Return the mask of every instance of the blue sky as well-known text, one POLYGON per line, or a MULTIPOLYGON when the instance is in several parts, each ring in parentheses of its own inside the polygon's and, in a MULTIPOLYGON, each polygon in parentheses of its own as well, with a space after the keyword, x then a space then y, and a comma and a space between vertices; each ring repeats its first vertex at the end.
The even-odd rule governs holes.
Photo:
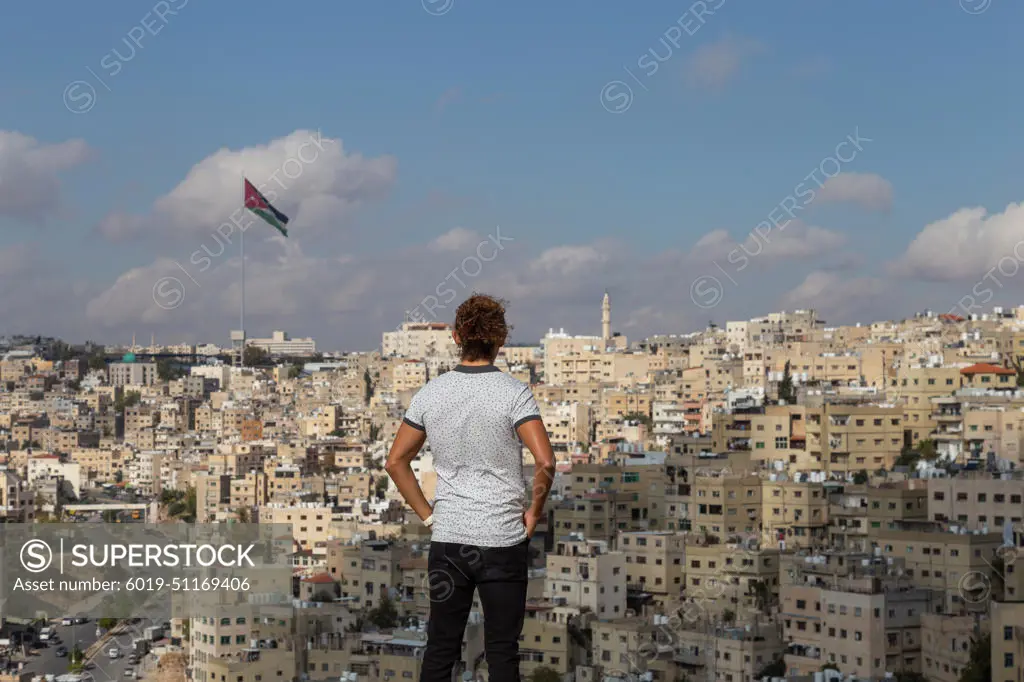
MULTIPOLYGON (((367 160, 392 156, 397 166, 385 189, 342 215, 294 215, 290 243, 257 232, 248 266, 282 278, 280 308, 252 309, 251 334, 282 326, 297 335, 316 334, 327 347, 369 348, 462 259, 430 248, 431 241, 455 229, 483 237, 500 225, 516 242, 470 286, 509 296, 523 341, 551 326, 595 333, 603 287, 612 289, 616 326, 629 335, 696 330, 712 317, 720 323, 806 302, 837 323, 909 314, 925 307, 950 309, 1024 233, 1012 215, 925 228, 971 206, 997 214, 1022 198, 1024 137, 1018 133, 1022 94, 1010 78, 1024 57, 1018 34, 1024 6, 1004 0, 973 0, 936 2, 772 3, 708 0, 715 13, 668 51, 660 39, 693 9, 686 2, 426 2, 261 2, 166 0, 178 13, 161 22, 150 12, 158 3, 111 0, 103 3, 24 3, 8 8, 0 32, 0 58, 19 67, 6 72, 0 130, 31 137, 39 147, 81 140, 73 159, 24 179, 25 157, 0 147, 0 249, 45 282, 0 300, 6 331, 32 330, 115 341, 132 332, 226 343, 233 264, 224 258, 215 285, 186 296, 187 305, 168 311, 147 301, 163 260, 187 257, 217 224, 184 229, 152 215, 153 202, 174 190, 194 166, 216 152, 266 145, 300 130, 318 130, 367 160), (711 308, 691 302, 691 280, 718 267, 692 249, 708 234, 722 229, 737 243, 855 129, 871 141, 842 172, 877 176, 875 185, 810 205, 800 219, 831 234, 817 250, 772 249, 711 308), (614 115, 601 106, 602 87, 620 78, 634 89, 629 110, 614 115), (65 107, 66 87, 80 79, 96 90, 94 106, 82 114, 65 107), (113 238, 98 228, 116 212, 142 216, 130 237, 113 238), (26 208, 27 182, 59 180, 60 188, 26 208), (352 302, 321 301, 302 287, 352 291, 352 302), (158 30, 131 53, 126 36, 143 22, 158 30), (652 48, 667 58, 649 78, 636 62, 652 48), (890 187, 885 207, 866 207, 880 181, 890 187), (959 251, 971 267, 939 267, 941 259, 959 251), (63 313, 33 317, 25 299, 38 303, 63 313), (111 50, 122 56, 119 73, 110 76, 111 50)), ((1004 275, 991 303, 1013 304, 1013 282, 1004 275)))

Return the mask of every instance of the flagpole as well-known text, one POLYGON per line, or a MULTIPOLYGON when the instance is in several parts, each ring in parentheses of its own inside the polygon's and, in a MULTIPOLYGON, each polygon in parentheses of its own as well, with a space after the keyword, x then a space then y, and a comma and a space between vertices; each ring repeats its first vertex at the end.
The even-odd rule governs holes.
POLYGON ((245 332, 245 325, 244 321, 245 309, 245 268, 244 245, 244 227, 240 231, 240 246, 241 268, 241 291, 240 320, 241 342, 239 366, 244 366, 245 332))
MULTIPOLYGON (((240 228, 241 235, 239 238, 239 255, 242 259, 242 301, 241 310, 239 314, 239 330, 242 334, 242 345, 239 346, 239 367, 245 367, 246 351, 246 229, 240 228)), ((245 174, 243 171, 243 186, 245 182, 245 174)))

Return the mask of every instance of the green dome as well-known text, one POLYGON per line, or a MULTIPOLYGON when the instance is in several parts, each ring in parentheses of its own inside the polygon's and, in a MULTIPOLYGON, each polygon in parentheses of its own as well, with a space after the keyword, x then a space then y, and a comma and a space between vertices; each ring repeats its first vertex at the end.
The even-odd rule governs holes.
POLYGON ((122 361, 126 363, 130 363, 134 362, 136 358, 134 353, 130 352, 124 355, 122 361))

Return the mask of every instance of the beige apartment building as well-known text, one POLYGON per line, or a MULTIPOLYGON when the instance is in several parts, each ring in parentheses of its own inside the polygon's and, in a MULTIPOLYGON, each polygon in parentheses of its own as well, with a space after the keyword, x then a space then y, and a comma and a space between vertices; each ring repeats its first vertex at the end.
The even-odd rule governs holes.
POLYGON ((928 518, 937 521, 955 523, 974 531, 986 530, 1001 533, 1006 524, 1020 524, 1024 515, 1024 480, 1015 475, 1011 478, 993 478, 989 475, 980 473, 965 474, 954 477, 932 479, 928 481, 928 518))
POLYGON ((800 460, 805 458, 806 430, 806 420, 805 409, 801 406, 772 406, 750 410, 740 410, 714 413, 712 421, 712 446, 715 452, 750 452, 752 458, 759 461, 780 461, 798 465, 800 460))
POLYGON ((451 326, 445 323, 429 322, 404 322, 398 330, 383 333, 381 355, 385 357, 389 356, 415 358, 424 358, 428 356, 441 355, 457 358, 459 351, 453 340, 451 326))
MULTIPOLYGON (((926 614, 922 616, 922 674, 933 682, 958 682, 964 670, 969 665, 971 640, 987 632, 989 628, 989 621, 987 617, 926 614)), ((993 641, 993 651, 997 647, 993 641)))
POLYGON ((761 479, 755 475, 710 469, 696 474, 691 485, 691 497, 687 517, 690 521, 690 530, 715 536, 722 540, 734 535, 756 533, 760 535, 762 521, 761 516, 763 505, 761 479))
POLYGON ((934 612, 955 615, 985 611, 992 591, 995 554, 1002 543, 1002 535, 995 533, 986 534, 962 532, 950 532, 937 527, 933 530, 879 530, 872 535, 882 557, 900 558, 904 563, 904 578, 916 586, 941 594, 942 603, 936 602, 934 612))
POLYGON ((674 660, 679 669, 693 679, 712 679, 718 681, 753 681, 760 672, 777 658, 784 645, 777 628, 771 623, 756 624, 749 629, 745 627, 713 627, 709 632, 693 623, 686 623, 687 627, 670 633, 668 637, 658 638, 674 647, 674 660))
POLYGON ((653 595, 655 602, 664 604, 669 600, 678 599, 684 587, 685 534, 681 533, 662 531, 647 532, 641 531, 619 532, 618 548, 625 555, 626 585, 631 589, 653 595))
POLYGON ((569 631, 570 625, 559 620, 557 613, 558 607, 550 602, 532 600, 527 602, 522 631, 519 638, 520 673, 524 679, 530 679, 534 671, 542 666, 553 669, 560 675, 565 675, 574 668, 573 641, 569 631))
POLYGON ((113 481, 118 470, 124 472, 125 463, 130 453, 120 449, 91 448, 71 450, 70 460, 81 465, 83 479, 105 482, 113 481))
POLYGON ((645 464, 631 464, 617 465, 580 463, 574 465, 567 477, 571 480, 566 488, 566 494, 579 496, 585 493, 587 497, 607 491, 615 491, 615 508, 611 515, 616 525, 610 529, 610 537, 587 536, 596 539, 606 539, 612 543, 618 530, 663 530, 665 510, 665 469, 663 465, 645 464))
POLYGON ((991 660, 993 682, 1020 682, 1022 670, 1021 663, 1024 659, 1024 627, 1020 624, 1024 622, 1024 601, 994 601, 991 605, 991 660))
POLYGON ((368 609, 378 606, 382 595, 400 599, 404 585, 402 569, 403 562, 410 556, 410 548, 404 544, 378 540, 370 540, 356 544, 343 546, 333 557, 328 553, 328 573, 333 577, 340 574, 342 597, 352 598, 357 608, 368 609), (341 564, 336 566, 333 562, 339 560, 341 564))
POLYGON ((638 414, 650 416, 652 408, 652 398, 651 393, 639 390, 608 390, 599 393, 600 401, 603 412, 603 418, 612 418, 638 414))
POLYGON ((773 545, 784 541, 786 547, 792 549, 820 546, 827 542, 828 506, 825 489, 821 482, 787 480, 788 477, 770 473, 762 482, 762 540, 773 545))
POLYGON ((545 374, 545 382, 560 385, 579 383, 600 383, 626 387, 649 381, 650 355, 645 353, 631 353, 623 352, 611 353, 586 351, 576 354, 558 355, 549 359, 545 356, 545 365, 551 372, 545 374))
POLYGON ((533 393, 538 403, 568 403, 576 402, 596 406, 601 404, 603 393, 602 383, 593 382, 562 385, 540 384, 532 386, 533 393))
POLYGON ((547 553, 544 592, 545 598, 555 604, 582 609, 587 608, 599 618, 618 618, 625 615, 627 590, 627 566, 625 553, 609 551, 608 544, 602 541, 587 540, 577 534, 557 540, 552 552, 547 553))
POLYGON ((559 501, 554 506, 552 512, 555 537, 561 537, 576 533, 589 540, 598 540, 613 545, 619 531, 633 528, 641 524, 634 521, 632 511, 639 510, 636 494, 621 492, 604 492, 600 493, 586 493, 559 501))
POLYGON ((300 503, 292 505, 274 503, 259 507, 259 523, 289 525, 292 530, 292 537, 302 548, 315 554, 324 554, 327 541, 333 537, 331 526, 333 508, 312 503, 300 503))
POLYGON ((1011 546, 1001 550, 1002 565, 999 570, 1001 577, 996 584, 1003 582, 1002 595, 997 589, 989 607, 991 634, 991 654, 992 680, 996 682, 1020 682, 1024 656, 1024 573, 1020 566, 1020 558, 1024 552, 1024 532, 1018 527, 1013 529, 1011 546))
POLYGON ((577 402, 570 403, 539 403, 542 419, 552 445, 560 449, 574 449, 577 443, 589 444, 591 440, 591 406, 577 402))
POLYGON ((392 384, 395 391, 417 390, 423 386, 428 380, 427 364, 418 360, 408 359, 404 361, 395 363, 393 370, 393 375, 392 384))
POLYGON ((244 682, 261 682, 265 680, 295 680, 297 671, 293 640, 291 634, 292 606, 255 606, 248 604, 221 604, 216 609, 216 616, 192 617, 189 636, 189 654, 192 679, 202 682, 225 682, 229 679, 244 682))
POLYGON ((883 529, 892 530, 902 527, 902 522, 924 522, 928 517, 927 480, 909 480, 908 481, 853 485, 845 485, 840 488, 832 488, 829 497, 829 543, 832 547, 854 551, 870 551, 878 531, 883 529))
POLYGON ((891 469, 903 446, 903 407, 882 405, 827 403, 820 408, 807 410, 806 438, 806 448, 811 457, 830 473, 850 474, 865 470, 891 469))
POLYGON ((25 523, 32 523, 36 517, 35 493, 22 478, 10 471, 0 471, 0 518, 2 522, 25 523))
POLYGON ((786 579, 781 589, 780 608, 784 636, 788 643, 785 655, 788 676, 807 675, 821 670, 824 664, 833 664, 845 673, 862 678, 883 678, 887 672, 903 671, 921 672, 921 616, 932 611, 932 599, 929 591, 912 587, 898 578, 897 571, 883 559, 864 554, 827 553, 793 557, 787 564, 786 579))
POLYGON ((933 399, 952 395, 960 386, 960 373, 958 367, 948 366, 918 366, 903 364, 896 371, 895 375, 891 377, 887 393, 890 400, 902 403, 905 414, 905 430, 910 431, 912 444, 929 439, 937 424, 933 407, 933 399))
POLYGON ((756 542, 707 543, 696 541, 687 543, 685 550, 685 595, 688 601, 698 604, 702 612, 721 617, 727 609, 732 612, 738 622, 744 622, 767 607, 766 601, 779 592, 780 551, 774 548, 762 548, 756 542))

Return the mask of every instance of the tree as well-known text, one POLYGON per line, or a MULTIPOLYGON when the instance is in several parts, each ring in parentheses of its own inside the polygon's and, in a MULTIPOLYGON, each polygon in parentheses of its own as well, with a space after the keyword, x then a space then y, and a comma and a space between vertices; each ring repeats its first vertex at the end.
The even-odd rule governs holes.
POLYGON ((77 644, 76 644, 69 654, 69 672, 76 672, 81 671, 84 667, 84 653, 77 644))
POLYGON ((369 405, 374 393, 373 386, 373 382, 368 368, 366 368, 363 375, 364 383, 364 402, 369 405))
POLYGON ((264 366, 272 363, 269 353, 261 347, 251 345, 247 345, 244 350, 243 355, 243 365, 249 367, 264 366))
POLYGON ((251 510, 247 507, 240 507, 235 510, 236 516, 239 522, 244 524, 251 522, 251 510))
POLYGON ((174 366, 169 359, 162 359, 157 361, 157 370, 159 381, 171 381, 184 376, 184 372, 181 368, 174 366))
POLYGON ((115 412, 121 413, 127 408, 132 407, 140 402, 141 398, 141 394, 137 391, 125 391, 122 395, 115 399, 114 406, 115 412))
POLYGON ((293 364, 289 367, 288 376, 289 379, 294 379, 300 376, 303 370, 303 365, 297 364, 293 364))
POLYGON ((736 613, 729 609, 725 609, 722 614, 722 621, 727 624, 735 623, 736 619, 736 613))
POLYGON ((650 415, 633 412, 623 415, 623 421, 637 421, 644 424, 647 429, 649 430, 653 428, 653 421, 650 415))
POLYGON ((379 629, 387 629, 396 627, 399 623, 397 609, 388 594, 382 595, 378 606, 370 611, 367 619, 379 629))
POLYGON ((384 499, 388 488, 389 483, 389 479, 387 476, 383 476, 378 478, 375 484, 375 491, 377 499, 384 499))
POLYGON ((109 630, 113 628, 117 623, 117 618, 102 618, 97 621, 97 625, 101 628, 105 630, 109 630))
POLYGON ((100 354, 94 354, 89 356, 88 361, 88 367, 92 370, 105 370, 107 366, 106 359, 100 354))
POLYGON ((119 469, 115 472, 114 477, 114 481, 117 483, 122 483, 124 478, 123 471, 119 469))
POLYGON ((379 438, 381 429, 377 424, 371 423, 369 430, 369 437, 370 441, 375 441, 379 438))
POLYGON ((869 480, 869 476, 867 470, 862 470, 855 473, 853 477, 853 483, 857 485, 862 485, 867 484, 869 480))
POLYGON ((792 379, 790 362, 786 361, 784 368, 783 376, 778 388, 778 399, 788 404, 795 404, 795 398, 794 387, 792 379))
POLYGON ((988 682, 992 679, 991 654, 991 634, 986 634, 976 639, 972 639, 968 664, 962 672, 958 682, 988 682))
POLYGON ((894 673, 893 679, 897 682, 929 682, 929 679, 924 675, 922 673, 910 671, 901 670, 894 673))
POLYGON ((547 666, 536 667, 530 676, 530 682, 562 682, 562 676, 555 670, 547 666))
POLYGON ((774 678, 777 677, 784 677, 787 669, 784 659, 780 658, 768 664, 756 675, 754 679, 760 680, 766 677, 774 678))

